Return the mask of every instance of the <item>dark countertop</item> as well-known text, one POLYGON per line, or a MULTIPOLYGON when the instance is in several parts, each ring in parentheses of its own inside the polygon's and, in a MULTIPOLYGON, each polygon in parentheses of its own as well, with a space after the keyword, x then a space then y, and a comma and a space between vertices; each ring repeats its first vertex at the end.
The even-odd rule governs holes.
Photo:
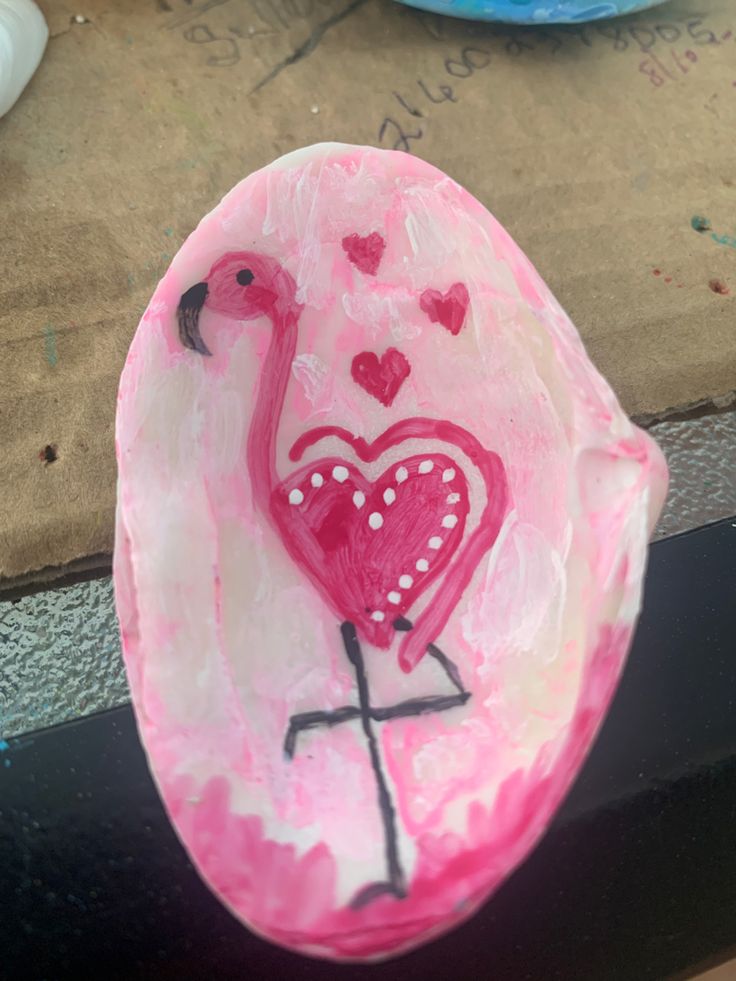
POLYGON ((395 979, 484 979, 498 981, 661 981, 726 957, 736 946, 736 524, 729 520, 657 543, 652 547, 644 611, 622 683, 590 757, 551 828, 533 854, 469 923, 425 948, 380 966, 341 966, 305 959, 262 942, 238 924, 201 883, 173 833, 150 779, 129 706, 0 743, 0 978, 14 979, 99 978, 395 979))

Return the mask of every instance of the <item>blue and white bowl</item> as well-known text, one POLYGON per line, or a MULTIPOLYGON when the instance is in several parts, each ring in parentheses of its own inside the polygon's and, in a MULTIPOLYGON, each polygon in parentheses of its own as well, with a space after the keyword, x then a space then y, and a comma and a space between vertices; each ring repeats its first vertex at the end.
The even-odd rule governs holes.
POLYGON ((400 0, 408 5, 436 13, 470 19, 523 24, 575 23, 623 15, 639 11, 663 2, 663 0, 400 0))

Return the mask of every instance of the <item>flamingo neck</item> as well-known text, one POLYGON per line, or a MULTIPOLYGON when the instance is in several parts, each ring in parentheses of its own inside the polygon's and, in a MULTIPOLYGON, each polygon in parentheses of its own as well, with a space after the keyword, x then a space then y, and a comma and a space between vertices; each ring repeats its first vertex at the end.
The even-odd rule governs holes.
POLYGON ((292 310, 284 314, 274 313, 272 320, 272 335, 260 375, 257 397, 248 437, 247 452, 248 465, 255 503, 264 511, 268 513, 272 491, 279 482, 276 465, 276 440, 292 363, 296 348, 298 324, 298 314, 292 310))

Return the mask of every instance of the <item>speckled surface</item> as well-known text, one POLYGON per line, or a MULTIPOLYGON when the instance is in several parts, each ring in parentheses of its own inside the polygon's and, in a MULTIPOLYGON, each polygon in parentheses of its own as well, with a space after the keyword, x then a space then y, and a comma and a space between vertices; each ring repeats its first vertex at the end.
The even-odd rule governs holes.
POLYGON ((653 426, 649 430, 664 451, 670 470, 670 484, 667 502, 656 529, 655 539, 666 537, 732 515, 736 514, 736 411, 723 414, 676 422, 663 422, 653 426))
POLYGON ((129 698, 120 650, 110 576, 103 579, 31 595, 15 602, 0 603, 0 736, 4 737, 48 726, 123 703, 129 698))
MULTIPOLYGON (((0 738, 42 728, 124 703, 129 697, 120 654, 110 577, 29 596, 16 602, 0 602, 0 738)), ((664 451, 670 468, 670 494, 654 536, 658 539, 736 514, 736 411, 687 421, 658 423, 649 429, 664 451)))

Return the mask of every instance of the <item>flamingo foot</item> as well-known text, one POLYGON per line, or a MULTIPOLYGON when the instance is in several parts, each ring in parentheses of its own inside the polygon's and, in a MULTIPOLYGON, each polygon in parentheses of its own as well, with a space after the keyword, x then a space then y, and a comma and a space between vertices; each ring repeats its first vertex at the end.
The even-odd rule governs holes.
POLYGON ((360 717, 360 709, 356 706, 344 706, 331 711, 315 711, 296 714, 290 718, 289 725, 284 743, 284 752, 288 759, 293 759, 295 752, 297 736, 300 732, 321 726, 331 727, 350 720, 360 717))
MULTIPOLYGON (((448 678, 457 690, 457 695, 426 696, 407 700, 388 707, 377 707, 370 705, 368 708, 371 720, 379 722, 447 710, 465 704, 472 694, 464 688, 457 666, 434 644, 430 643, 427 648, 427 653, 441 665, 448 678)), ((330 711, 314 711, 295 714, 291 717, 284 743, 284 754, 289 759, 293 759, 296 749, 296 743, 299 733, 322 726, 332 727, 361 717, 361 710, 358 706, 346 705, 330 711)), ((401 617, 394 622, 394 626, 397 631, 407 631, 412 629, 413 625, 408 619, 401 617)))
MULTIPOLYGON (((442 711, 465 704, 470 697, 470 692, 461 689, 458 694, 445 696, 426 696, 407 700, 388 707, 370 707, 369 713, 371 720, 379 722, 442 711)), ((322 726, 332 727, 361 717, 361 710, 356 706, 347 705, 331 711, 316 711, 301 713, 291 717, 284 743, 284 753, 288 759, 293 759, 296 749, 296 741, 300 732, 322 726)))
POLYGON ((371 883, 361 888, 355 895, 349 904, 351 909, 360 910, 376 899, 384 895, 391 895, 398 899, 404 899, 407 894, 406 890, 388 881, 378 881, 380 882, 371 883))

